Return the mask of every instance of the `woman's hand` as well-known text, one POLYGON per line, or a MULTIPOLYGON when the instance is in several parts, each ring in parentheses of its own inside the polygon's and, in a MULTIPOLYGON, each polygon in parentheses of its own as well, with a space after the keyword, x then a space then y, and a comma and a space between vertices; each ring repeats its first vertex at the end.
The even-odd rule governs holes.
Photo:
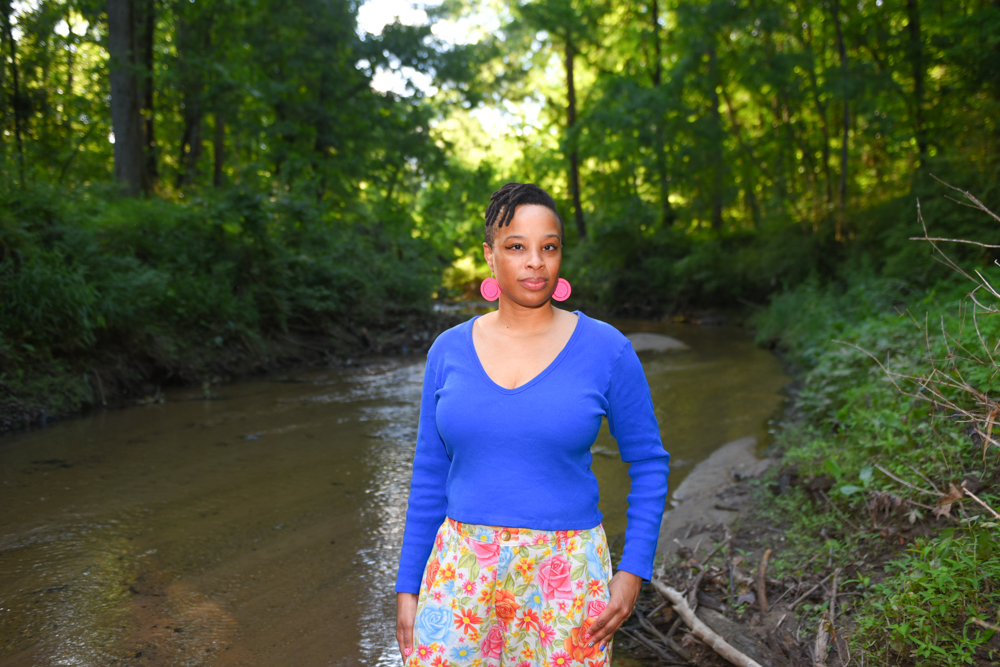
POLYGON ((400 650, 403 657, 404 664, 413 651, 413 631, 419 595, 411 593, 397 593, 397 620, 396 635, 400 650))
POLYGON ((610 598, 605 609, 589 627, 589 637, 584 636, 591 646, 598 645, 603 650, 606 643, 631 615, 640 591, 642 581, 641 577, 625 571, 619 571, 612 578, 609 583, 610 598))

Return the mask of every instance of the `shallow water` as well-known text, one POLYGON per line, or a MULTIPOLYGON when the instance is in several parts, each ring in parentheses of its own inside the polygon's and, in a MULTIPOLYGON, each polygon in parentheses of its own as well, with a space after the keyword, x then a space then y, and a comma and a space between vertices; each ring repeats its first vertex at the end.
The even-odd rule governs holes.
MULTIPOLYGON (((395 597, 392 591, 402 534, 423 368, 423 357, 370 360, 359 367, 290 373, 218 388, 210 399, 196 389, 168 390, 165 402, 100 413, 0 440, 0 666, 96 665, 249 666, 400 664, 394 640, 395 597)), ((737 330, 619 321, 622 331, 652 331, 673 335, 691 346, 690 351, 641 355, 668 450, 672 453, 671 487, 719 445, 744 435, 766 436, 766 422, 782 405, 781 389, 788 381, 778 361, 737 330)), ((600 484, 608 539, 620 550, 629 478, 605 427, 595 444, 594 469, 600 484)))

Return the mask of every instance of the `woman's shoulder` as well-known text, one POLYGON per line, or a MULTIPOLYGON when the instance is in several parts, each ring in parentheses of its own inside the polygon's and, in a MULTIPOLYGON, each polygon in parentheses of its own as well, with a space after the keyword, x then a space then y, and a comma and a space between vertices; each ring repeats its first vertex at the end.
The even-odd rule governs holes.
POLYGON ((463 322, 453 326, 441 332, 432 343, 428 351, 428 357, 437 356, 458 350, 463 350, 469 335, 469 331, 475 318, 472 318, 463 322))
POLYGON ((595 347, 617 357, 629 343, 628 339, 622 332, 612 325, 601 320, 588 316, 581 311, 577 311, 580 317, 578 325, 584 327, 582 332, 588 343, 587 347, 593 350, 595 347))

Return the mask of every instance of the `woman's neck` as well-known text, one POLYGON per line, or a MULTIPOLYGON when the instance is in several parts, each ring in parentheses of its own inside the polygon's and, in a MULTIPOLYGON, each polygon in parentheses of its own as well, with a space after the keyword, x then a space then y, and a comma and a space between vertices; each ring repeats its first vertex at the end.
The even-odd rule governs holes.
POLYGON ((538 307, 526 307, 515 303, 501 295, 495 323, 497 327, 509 335, 520 335, 531 336, 550 330, 557 316, 557 310, 549 301, 538 307))

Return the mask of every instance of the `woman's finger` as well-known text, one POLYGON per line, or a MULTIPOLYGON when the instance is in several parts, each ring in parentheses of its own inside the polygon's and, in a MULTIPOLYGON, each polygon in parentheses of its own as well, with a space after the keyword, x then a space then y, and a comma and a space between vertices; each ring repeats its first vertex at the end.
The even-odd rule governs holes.
POLYGON ((626 611, 618 607, 609 605, 588 629, 590 635, 589 639, 585 636, 586 641, 591 645, 596 645, 611 637, 614 633, 627 617, 626 611))
POLYGON ((623 616, 617 617, 610 623, 606 626, 600 638, 595 638, 594 643, 596 645, 602 650, 604 649, 608 641, 612 639, 614 635, 623 624, 627 617, 623 616))
POLYGON ((397 597, 397 639, 400 651, 403 657, 404 664, 413 651, 413 632, 417 602, 417 595, 401 593, 397 597))

